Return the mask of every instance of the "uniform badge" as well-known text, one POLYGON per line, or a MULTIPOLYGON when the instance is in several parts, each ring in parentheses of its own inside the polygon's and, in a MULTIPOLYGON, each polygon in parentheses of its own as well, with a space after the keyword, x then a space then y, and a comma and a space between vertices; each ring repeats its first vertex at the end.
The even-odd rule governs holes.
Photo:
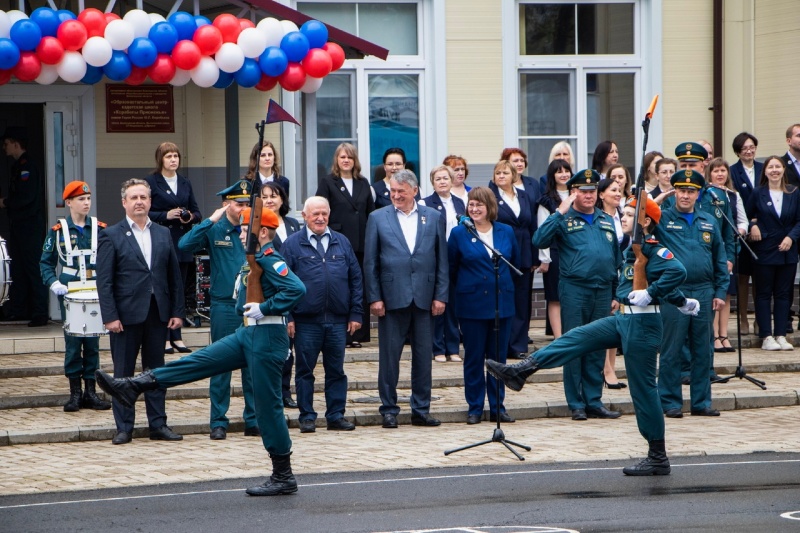
POLYGON ((719 208, 716 208, 715 210, 715 214, 717 218, 722 218, 722 213, 719 208))
POLYGON ((711 242, 711 235, 709 232, 705 232, 702 234, 702 238, 704 242, 709 243, 711 242))
POLYGON ((127 233, 126 231, 126 236, 130 236, 132 235, 130 231, 128 231, 127 233))
POLYGON ((247 285, 249 274, 249 273, 245 274, 240 274, 241 283, 245 288, 247 285))
POLYGON ((388 196, 389 195, 389 191, 385 191, 384 194, 384 196, 388 196))
POLYGON ((623 272, 624 277, 629 280, 632 280, 634 276, 634 270, 633 266, 629 265, 628 265, 624 267, 623 272))
POLYGON ((340 190, 343 192, 345 191, 345 187, 343 186, 339 188, 341 189, 340 190))
POLYGON ((45 242, 43 248, 44 252, 51 252, 53 249, 53 241, 52 237, 48 237, 45 242))
POLYGON ((772 202, 767 202, 767 206, 772 206, 772 202))
POLYGON ((289 272, 288 266, 287 266, 285 262, 281 261, 280 261, 273 264, 273 269, 281 276, 287 276, 289 272))
POLYGON ((499 205, 504 205, 504 201, 500 200, 502 201, 499 201, 499 205))
POLYGON ((425 216, 421 216, 420 219, 422 224, 425 225, 426 223, 426 218, 425 216))
POLYGON ((674 255, 666 248, 661 248, 657 251, 657 255, 663 259, 669 260, 674 258, 674 255))
POLYGON ((225 238, 226 241, 230 241, 231 239, 229 235, 226 235, 225 238))
POLYGON ((586 171, 585 169, 584 176, 587 178, 591 178, 592 176, 592 171, 591 169, 587 169, 586 171))
POLYGON ((440 205, 439 207, 438 205, 438 210, 442 210, 443 207, 440 205))
POLYGON ((20 174, 20 180, 22 181, 26 181, 29 179, 30 175, 30 171, 26 170, 22 170, 20 174))
POLYGON ((471 240, 471 242, 476 243, 477 241, 477 239, 473 237, 471 240))
POLYGON ((607 232, 606 231, 606 236, 608 241, 610 242, 612 241, 612 237, 611 233, 607 232))

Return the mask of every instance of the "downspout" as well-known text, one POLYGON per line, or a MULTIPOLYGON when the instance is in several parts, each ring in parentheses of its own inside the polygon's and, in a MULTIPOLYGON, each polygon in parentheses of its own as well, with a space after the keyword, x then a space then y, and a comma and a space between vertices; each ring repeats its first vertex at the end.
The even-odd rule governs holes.
POLYGON ((712 93, 713 105, 709 108, 713 113, 713 144, 715 152, 715 156, 720 157, 723 152, 722 148, 723 144, 723 0, 713 0, 713 45, 712 58, 713 62, 712 73, 712 93))

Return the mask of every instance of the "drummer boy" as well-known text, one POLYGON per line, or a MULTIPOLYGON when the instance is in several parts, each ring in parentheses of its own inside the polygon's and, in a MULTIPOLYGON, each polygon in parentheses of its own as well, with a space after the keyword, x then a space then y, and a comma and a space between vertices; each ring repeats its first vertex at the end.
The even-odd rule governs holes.
MULTIPOLYGON (((63 192, 63 198, 70 213, 48 231, 40 261, 40 269, 43 282, 59 299, 62 320, 65 320, 64 296, 69 292, 84 290, 96 292, 95 274, 98 234, 107 225, 88 215, 91 208, 91 192, 88 184, 82 181, 74 181, 67 184, 63 192), (56 272, 57 265, 61 265, 60 274, 56 272)), ((96 393, 94 372, 99 366, 99 332, 94 332, 95 336, 78 336, 68 335, 65 329, 65 357, 64 370, 70 386, 70 397, 64 408, 64 412, 76 412, 82 407, 97 410, 109 410, 112 404, 99 398, 96 393), (85 384, 83 392, 81 378, 85 384)))

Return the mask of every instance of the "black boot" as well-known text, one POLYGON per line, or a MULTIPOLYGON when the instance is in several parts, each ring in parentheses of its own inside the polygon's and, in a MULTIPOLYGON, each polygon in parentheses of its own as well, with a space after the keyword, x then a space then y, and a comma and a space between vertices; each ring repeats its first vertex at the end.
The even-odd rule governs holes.
POLYGON ((649 449, 648 456, 636 465, 630 467, 626 467, 622 470, 625 475, 637 476, 660 475, 669 475, 671 471, 670 463, 666 454, 664 440, 655 440, 649 442, 649 449))
POLYGON ((528 377, 540 369, 533 356, 529 356, 525 359, 512 365, 503 364, 493 360, 487 360, 486 365, 488 372, 493 376, 503 382, 506 386, 515 391, 520 391, 523 387, 528 377))
POLYGON ((102 399, 97 396, 95 387, 96 383, 94 379, 84 379, 85 387, 81 404, 82 407, 95 410, 107 410, 111 408, 111 403, 102 399))
POLYGON ((284 455, 269 454, 273 465, 273 472, 268 481, 261 485, 247 489, 246 494, 253 496, 268 496, 290 494, 297 492, 297 483, 291 469, 290 460, 291 452, 284 455))
POLYGON ((97 383, 103 391, 110 395, 124 406, 129 408, 133 408, 138 397, 143 392, 158 389, 158 384, 150 369, 134 377, 114 378, 110 375, 98 369, 95 373, 97 383))
POLYGON ((69 378, 70 392, 70 398, 63 408, 64 412, 76 412, 80 410, 82 393, 81 382, 81 378, 69 378))

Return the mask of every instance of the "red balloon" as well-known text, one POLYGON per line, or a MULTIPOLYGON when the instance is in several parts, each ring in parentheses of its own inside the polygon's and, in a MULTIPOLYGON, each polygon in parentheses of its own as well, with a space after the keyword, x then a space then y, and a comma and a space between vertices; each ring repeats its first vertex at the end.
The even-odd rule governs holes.
POLYGON ((198 28, 195 32, 192 39, 195 44, 199 47, 202 55, 206 56, 210 56, 214 54, 219 50, 223 43, 223 39, 222 34, 216 26, 210 25, 205 25, 198 28))
POLYGON ((9 70, 0 70, 0 85, 3 85, 7 83, 11 80, 12 74, 12 69, 7 69, 9 70))
POLYGON ((128 78, 125 79, 125 83, 129 85, 140 85, 146 80, 148 73, 148 68, 139 67, 132 65, 131 73, 128 78))
POLYGON ((343 64, 345 60, 345 55, 344 51, 341 46, 336 43, 332 42, 327 42, 322 49, 326 51, 330 55, 332 62, 332 67, 331 72, 338 70, 343 64))
POLYGON ((257 90, 264 91, 268 91, 272 89, 276 86, 278 82, 278 78, 272 77, 262 74, 261 78, 259 82, 255 87, 257 90))
POLYGON ((63 58, 65 51, 63 44, 57 38, 50 36, 44 36, 35 50, 42 63, 53 65, 58 64, 63 58))
POLYGON ((323 78, 331 72, 332 68, 332 59, 329 53, 322 49, 316 48, 310 50, 302 62, 302 65, 307 75, 317 78, 323 78))
POLYGON ((113 20, 117 20, 121 18, 120 16, 112 12, 108 12, 110 13, 104 13, 104 16, 106 20, 106 23, 110 23, 113 20))
POLYGON ((202 57, 201 51, 198 45, 194 42, 190 40, 181 40, 176 44, 171 53, 171 55, 176 67, 186 70, 194 69, 199 64, 202 57))
POLYGON ((299 63, 294 63, 290 62, 285 70, 278 78, 280 84, 286 91, 297 91, 303 86, 306 80, 306 73, 303 68, 299 63))
POLYGON ((35 52, 28 51, 21 52, 19 61, 13 70, 15 75, 19 80, 27 82, 33 81, 38 77, 41 72, 41 63, 35 52))
POLYGON ((108 22, 103 12, 94 8, 86 8, 78 15, 77 20, 83 23, 87 30, 89 37, 98 36, 103 37, 105 28, 108 22))
POLYGON ((247 19, 239 19, 239 22, 241 30, 243 30, 249 28, 255 28, 256 26, 251 20, 247 19))
POLYGON ((236 43, 238 36, 241 32, 242 28, 237 17, 231 14, 226 13, 217 16, 213 22, 213 26, 219 29, 221 33, 224 42, 231 42, 236 43))
POLYGON ((64 22, 58 27, 57 34, 57 38, 63 45, 66 50, 73 51, 80 50, 88 38, 88 32, 84 24, 77 20, 72 19, 64 22))
POLYGON ((156 83, 163 84, 170 83, 176 72, 176 67, 171 57, 167 54, 159 54, 154 64, 149 67, 148 71, 149 77, 156 83))

